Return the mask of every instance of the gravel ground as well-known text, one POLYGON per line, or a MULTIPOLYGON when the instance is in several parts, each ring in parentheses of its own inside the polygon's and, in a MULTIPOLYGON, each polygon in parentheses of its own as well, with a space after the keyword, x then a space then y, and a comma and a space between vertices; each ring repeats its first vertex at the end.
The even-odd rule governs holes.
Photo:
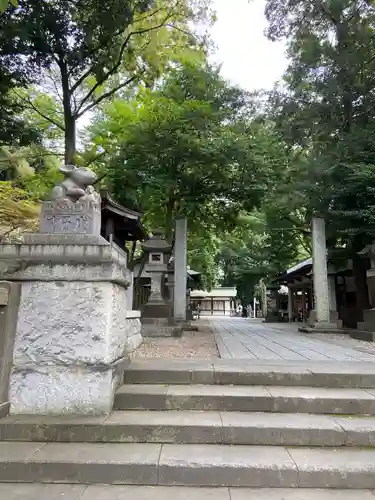
POLYGON ((317 333, 313 334, 308 334, 308 338, 315 338, 326 342, 331 343, 345 347, 349 347, 355 349, 359 351, 364 352, 375 355, 375 343, 351 338, 348 334, 332 334, 317 333))
POLYGON ((131 354, 131 358, 196 358, 203 359, 220 358, 212 330, 205 321, 197 321, 193 324, 199 327, 199 332, 193 332, 189 331, 183 332, 182 337, 178 338, 165 337, 161 338, 145 338, 143 343, 138 350, 131 354))

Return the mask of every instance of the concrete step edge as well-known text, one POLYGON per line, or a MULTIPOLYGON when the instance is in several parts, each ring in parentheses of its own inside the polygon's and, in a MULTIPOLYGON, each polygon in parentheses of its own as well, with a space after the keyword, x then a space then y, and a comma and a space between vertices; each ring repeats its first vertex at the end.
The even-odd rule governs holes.
POLYGON ((234 411, 277 412, 284 413, 351 414, 375 414, 375 390, 355 389, 334 389, 306 387, 254 386, 245 386, 183 385, 132 384, 134 385, 123 385, 116 393, 114 405, 114 409, 119 410, 201 410, 234 411))
POLYGON ((188 384, 195 383, 199 384, 268 385, 279 385, 325 387, 352 387, 375 388, 375 363, 365 362, 349 362, 345 363, 333 361, 329 363, 321 362, 289 362, 263 360, 247 362, 242 360, 155 360, 133 360, 125 372, 125 383, 136 383, 159 384, 163 383, 180 384, 188 384))
POLYGON ((196 500, 298 500, 302 499, 307 500, 375 500, 375 495, 369 490, 354 490, 304 489, 236 488, 205 488, 170 486, 139 486, 107 485, 92 485, 46 484, 39 483, 35 484, 3 483, 0 486, 0 497, 9 500, 19 500, 24 498, 30 500, 54 500, 61 497, 71 500, 99 500, 103 499, 124 500, 164 500, 172 496, 176 500, 186 500, 190 498, 196 500))
POLYGON ((157 411, 152 412, 132 411, 116 411, 108 417, 45 418, 27 417, 8 417, 0 421, 0 441, 22 441, 49 442, 136 443, 228 444, 341 447, 342 446, 375 446, 375 417, 367 417, 355 416, 351 418, 331 415, 243 412, 157 411))
POLYGON ((48 444, 24 443, 0 443, 0 482, 26 482, 92 484, 129 484, 173 486, 192 486, 274 488, 314 488, 375 489, 375 450, 298 448, 269 446, 181 445, 132 444, 95 444, 49 443, 48 444))

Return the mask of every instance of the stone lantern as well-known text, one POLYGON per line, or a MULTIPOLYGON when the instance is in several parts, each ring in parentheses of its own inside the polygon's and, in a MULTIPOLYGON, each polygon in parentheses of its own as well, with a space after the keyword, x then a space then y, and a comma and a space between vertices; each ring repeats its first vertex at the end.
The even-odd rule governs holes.
POLYGON ((267 313, 266 317, 264 321, 267 322, 279 322, 279 291, 280 285, 278 284, 267 285, 266 299, 267 303, 267 313))
POLYGON ((171 245, 165 239, 160 231, 154 231, 152 237, 142 245, 145 255, 146 262, 144 270, 149 274, 151 282, 151 291, 148 302, 143 306, 142 313, 142 318, 169 318, 171 314, 171 305, 166 302, 163 297, 163 284, 165 275, 168 269, 168 264, 171 252, 171 245))

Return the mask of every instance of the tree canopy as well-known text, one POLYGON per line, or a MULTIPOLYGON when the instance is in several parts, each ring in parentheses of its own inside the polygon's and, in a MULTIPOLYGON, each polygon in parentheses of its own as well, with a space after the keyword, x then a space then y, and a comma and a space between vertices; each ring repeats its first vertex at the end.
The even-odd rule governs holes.
POLYGON ((166 0, 129 0, 125 2, 118 0, 61 0, 57 1, 19 0, 16 6, 6 9, 1 18, 0 45, 0 65, 11 75, 22 72, 25 78, 45 86, 48 79, 52 81, 54 95, 61 105, 61 117, 57 120, 54 112, 46 114, 33 100, 24 95, 19 95, 21 102, 38 111, 45 118, 63 131, 65 139, 65 163, 74 163, 76 151, 76 124, 79 118, 116 93, 127 87, 133 87, 140 82, 150 84, 160 76, 164 66, 170 64, 177 54, 182 57, 184 51, 199 52, 206 42, 190 30, 191 22, 198 17, 205 18, 210 16, 209 0, 177 0, 170 2, 166 0))
POLYGON ((154 224, 165 226, 170 239, 173 218, 180 213, 189 216, 192 225, 212 224, 228 228, 234 225, 238 211, 245 205, 250 208, 259 204, 267 188, 272 168, 282 169, 280 158, 266 125, 251 119, 251 100, 247 93, 229 85, 220 77, 217 69, 204 65, 185 64, 172 69, 155 90, 144 89, 142 96, 128 102, 118 100, 105 107, 92 130, 92 142, 98 148, 103 148, 111 154, 107 167, 108 178, 118 199, 124 203, 133 205, 144 211, 154 224))
POLYGON ((290 1, 268 0, 266 11, 269 22, 268 36, 272 39, 286 38, 290 63, 284 81, 284 90, 275 92, 272 97, 273 116, 284 138, 294 148, 301 148, 305 151, 306 165, 305 177, 300 187, 307 213, 317 213, 326 217, 330 245, 341 250, 334 255, 353 259, 357 287, 363 307, 368 306, 368 296, 365 284, 365 270, 357 252, 375 237, 374 196, 374 166, 375 162, 374 119, 375 60, 373 56, 375 45, 374 21, 375 11, 373 3, 359 0, 324 0, 312 3, 306 0, 290 1))

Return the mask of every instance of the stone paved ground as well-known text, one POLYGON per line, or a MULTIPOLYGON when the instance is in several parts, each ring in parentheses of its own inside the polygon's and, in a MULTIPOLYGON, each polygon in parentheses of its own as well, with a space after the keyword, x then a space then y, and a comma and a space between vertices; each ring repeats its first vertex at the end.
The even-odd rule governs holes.
POLYGON ((330 337, 328 333, 325 338, 316 334, 303 334, 297 331, 296 325, 264 323, 260 320, 240 318, 217 317, 208 320, 215 331, 215 335, 221 358, 240 358, 270 360, 316 360, 357 361, 375 361, 375 350, 366 349, 351 339, 330 337))

